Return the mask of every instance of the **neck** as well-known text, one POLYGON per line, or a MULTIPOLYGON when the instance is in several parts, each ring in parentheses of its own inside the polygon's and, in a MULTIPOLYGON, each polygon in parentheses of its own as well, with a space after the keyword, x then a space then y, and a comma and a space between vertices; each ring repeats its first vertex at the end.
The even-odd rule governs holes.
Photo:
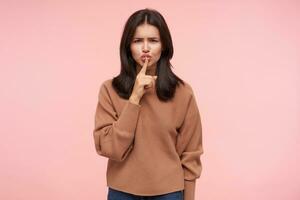
MULTIPOLYGON (((155 65, 150 65, 152 66, 147 66, 146 73, 146 75, 151 75, 152 76, 156 75, 156 70, 157 66, 155 65)), ((137 75, 139 73, 142 67, 143 66, 137 65, 136 70, 137 68, 136 72, 137 70, 137 75)))

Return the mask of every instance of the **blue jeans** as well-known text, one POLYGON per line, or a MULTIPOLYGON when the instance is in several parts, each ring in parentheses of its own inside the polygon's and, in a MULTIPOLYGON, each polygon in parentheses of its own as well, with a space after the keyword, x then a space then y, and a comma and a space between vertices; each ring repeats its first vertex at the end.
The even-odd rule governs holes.
POLYGON ((169 193, 161 195, 151 196, 140 196, 116 190, 112 188, 108 187, 108 199, 106 200, 183 200, 183 190, 169 193))

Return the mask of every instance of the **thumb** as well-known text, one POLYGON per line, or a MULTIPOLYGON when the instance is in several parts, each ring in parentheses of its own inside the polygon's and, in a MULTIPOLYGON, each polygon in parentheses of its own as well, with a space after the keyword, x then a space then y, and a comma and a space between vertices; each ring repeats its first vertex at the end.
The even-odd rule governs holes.
POLYGON ((156 81, 157 77, 157 76, 153 76, 153 77, 156 81))

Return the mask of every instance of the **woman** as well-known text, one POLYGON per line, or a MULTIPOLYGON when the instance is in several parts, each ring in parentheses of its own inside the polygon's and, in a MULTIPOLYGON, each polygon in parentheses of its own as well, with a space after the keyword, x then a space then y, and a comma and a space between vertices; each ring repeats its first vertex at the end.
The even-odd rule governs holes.
POLYGON ((111 79, 105 80, 100 87, 95 117, 95 128, 93 133, 96 150, 98 154, 108 158, 107 172, 108 200, 131 200, 135 199, 162 200, 194 200, 196 181, 200 176, 202 169, 200 156, 203 152, 202 143, 202 132, 200 116, 193 91, 190 85, 172 73, 170 60, 173 55, 173 48, 171 36, 167 25, 163 17, 158 11, 151 9, 144 9, 135 12, 130 16, 125 25, 120 44, 121 69, 119 75, 111 79))

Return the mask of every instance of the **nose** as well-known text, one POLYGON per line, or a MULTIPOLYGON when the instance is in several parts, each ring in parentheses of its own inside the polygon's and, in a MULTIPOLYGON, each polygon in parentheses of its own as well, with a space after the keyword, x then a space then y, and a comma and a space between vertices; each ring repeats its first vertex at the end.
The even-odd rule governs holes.
POLYGON ((148 41, 144 42, 142 49, 143 52, 146 53, 144 52, 149 52, 149 47, 147 42, 148 41))

